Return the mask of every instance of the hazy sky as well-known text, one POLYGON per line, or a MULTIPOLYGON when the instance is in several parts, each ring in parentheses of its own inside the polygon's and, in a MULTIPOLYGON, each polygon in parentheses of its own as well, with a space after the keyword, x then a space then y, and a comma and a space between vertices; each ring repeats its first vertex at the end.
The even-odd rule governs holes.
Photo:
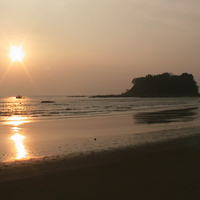
POLYGON ((149 74, 153 75, 168 72, 179 75, 185 72, 192 73, 199 86, 200 86, 200 72, 199 68, 200 60, 200 0, 95 0, 17 0, 0 0, 0 95, 66 95, 119 94, 132 87, 131 79, 149 74), (22 63, 18 62, 12 63, 8 55, 11 44, 16 46, 23 45, 25 56, 22 63))

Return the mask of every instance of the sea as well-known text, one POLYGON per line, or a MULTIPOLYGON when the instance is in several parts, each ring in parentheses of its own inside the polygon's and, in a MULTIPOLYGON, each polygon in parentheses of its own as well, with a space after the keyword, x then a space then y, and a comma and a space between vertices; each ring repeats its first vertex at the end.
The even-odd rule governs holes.
POLYGON ((30 118, 32 120, 36 119, 39 120, 52 119, 90 117, 104 115, 110 115, 123 113, 156 112, 166 110, 180 109, 189 108, 195 108, 197 109, 200 105, 200 98, 196 97, 167 98, 141 98, 129 97, 121 98, 117 97, 107 98, 93 98, 86 96, 29 96, 21 98, 17 98, 14 96, 10 97, 0 97, 0 122, 7 120, 8 117, 15 116, 21 116, 30 118))
POLYGON ((46 159, 48 157, 58 158, 62 155, 70 156, 75 154, 82 155, 83 152, 89 152, 111 150, 129 146, 134 146, 186 136, 193 134, 199 134, 200 130, 199 124, 200 112, 200 98, 196 97, 166 98, 135 98, 131 97, 94 98, 87 96, 29 96, 18 98, 13 96, 9 97, 0 97, 0 168, 3 162, 36 158, 46 159), (89 118, 90 123, 88 127, 84 123, 89 121, 85 118, 89 118))

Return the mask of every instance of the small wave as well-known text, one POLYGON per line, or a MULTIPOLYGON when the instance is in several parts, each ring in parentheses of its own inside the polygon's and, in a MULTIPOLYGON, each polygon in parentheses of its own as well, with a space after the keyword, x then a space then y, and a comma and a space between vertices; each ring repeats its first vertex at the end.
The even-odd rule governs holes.
POLYGON ((50 112, 50 114, 61 114, 58 112, 50 112))
POLYGON ((68 108, 64 110, 69 110, 69 111, 74 109, 71 108, 68 108))

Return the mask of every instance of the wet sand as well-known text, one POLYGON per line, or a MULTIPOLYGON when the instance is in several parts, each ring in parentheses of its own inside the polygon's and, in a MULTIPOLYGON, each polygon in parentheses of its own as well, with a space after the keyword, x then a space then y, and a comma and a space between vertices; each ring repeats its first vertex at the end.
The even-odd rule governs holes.
POLYGON ((178 114, 179 118, 175 117, 177 110, 175 110, 175 114, 170 115, 170 121, 175 119, 175 122, 165 123, 164 119, 167 118, 169 121, 169 112, 160 112, 153 114, 143 113, 139 116, 142 123, 138 123, 138 114, 136 117, 131 113, 127 114, 81 118, 46 120, 34 120, 32 121, 28 118, 16 116, 7 119, 7 124, 0 123, 0 162, 11 160, 15 160, 17 156, 16 142, 11 138, 15 138, 17 134, 19 137, 24 138, 22 141, 24 152, 26 155, 25 159, 41 157, 67 155, 81 152, 83 153, 93 151, 98 151, 112 149, 149 143, 157 141, 161 141, 191 135, 190 127, 194 127, 198 126, 200 120, 182 117, 184 113, 178 114), (179 132, 173 133, 173 130, 179 129, 183 128, 179 132), (151 123, 149 123, 149 118, 151 118, 151 123), (158 122, 157 118, 159 119, 159 124, 158 122), (164 130, 170 130, 167 132, 164 130))
POLYGON ((200 144, 200 136, 194 136, 175 140, 141 146, 133 148, 130 147, 112 151, 108 151, 101 153, 93 153, 68 157, 61 157, 55 160, 51 159, 40 161, 34 160, 22 163, 15 163, 15 165, 2 165, 0 173, 0 199, 18 199, 22 200, 29 199, 92 199, 146 199, 156 199, 160 200, 164 199, 169 200, 196 199, 200 198, 200 144))
MULTIPOLYGON (((54 143, 58 143, 64 140, 72 144, 71 148, 65 147, 68 151, 66 153, 64 148, 52 155, 50 150, 47 157, 43 152, 39 158, 28 158, 28 160, 16 160, 12 162, 0 162, 0 199, 6 199, 10 200, 15 199, 25 200, 30 199, 73 199, 71 200, 82 199, 93 200, 112 199, 159 200, 200 199, 200 128, 197 123, 180 123, 180 122, 161 125, 147 125, 135 126, 130 115, 112 116, 83 119, 60 120, 30 123, 23 124, 18 127, 20 132, 33 139, 34 142, 26 142, 31 146, 39 149, 47 142, 46 148, 50 148, 54 143), (81 146, 78 151, 74 151, 77 146, 81 146), (87 151, 81 151, 87 147, 87 151), (68 137, 65 136, 67 131, 68 137), (68 150, 72 150, 70 154, 68 150)), ((5 134, 12 135, 13 130, 3 125, 5 134)), ((59 149, 57 145, 52 150, 59 149)))

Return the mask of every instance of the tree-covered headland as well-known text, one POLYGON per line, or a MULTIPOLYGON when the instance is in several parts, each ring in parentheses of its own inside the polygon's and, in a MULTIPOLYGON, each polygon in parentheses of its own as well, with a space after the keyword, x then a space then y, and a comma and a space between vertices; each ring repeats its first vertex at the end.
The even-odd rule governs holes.
POLYGON ((149 74, 144 77, 142 77, 134 78, 132 82, 133 83, 133 87, 129 90, 128 90, 124 93, 121 94, 121 96, 128 97, 171 97, 192 96, 199 96, 197 83, 196 82, 192 74, 184 73, 180 75, 174 75, 170 73, 162 73, 164 74, 154 75, 149 75, 149 74))

